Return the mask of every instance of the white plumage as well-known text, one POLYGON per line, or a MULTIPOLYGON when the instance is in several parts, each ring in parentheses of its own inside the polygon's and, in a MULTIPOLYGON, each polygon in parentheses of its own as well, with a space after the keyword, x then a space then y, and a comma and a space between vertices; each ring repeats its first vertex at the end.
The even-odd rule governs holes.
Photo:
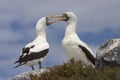
POLYGON ((90 65, 94 66, 95 62, 95 59, 91 49, 90 49, 86 43, 80 40, 76 32, 77 17, 76 16, 73 12, 66 12, 65 14, 59 15, 53 15, 53 18, 58 18, 58 20, 54 20, 57 22, 60 21, 62 21, 62 20, 67 22, 68 24, 66 28, 65 35, 62 41, 62 45, 66 55, 67 55, 69 59, 73 59, 74 61, 78 61, 80 60, 84 66, 86 66, 90 65))
POLYGON ((39 20, 38 21, 36 25, 36 31, 37 37, 31 42, 26 45, 22 50, 19 58, 15 63, 19 63, 18 64, 15 68, 23 65, 31 66, 34 71, 33 65, 34 66, 35 64, 39 64, 39 68, 41 68, 41 62, 42 62, 44 58, 47 54, 49 50, 49 45, 46 39, 46 29, 48 24, 49 24, 47 19, 49 19, 47 17, 43 17, 39 20))

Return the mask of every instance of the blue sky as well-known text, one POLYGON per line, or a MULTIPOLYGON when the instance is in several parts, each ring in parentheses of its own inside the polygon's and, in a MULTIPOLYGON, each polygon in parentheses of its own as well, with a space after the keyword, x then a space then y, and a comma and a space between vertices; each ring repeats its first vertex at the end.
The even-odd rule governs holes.
MULTIPOLYGON (((100 44, 109 39, 116 38, 120 38, 120 0, 0 0, 0 52, 0 80, 7 80, 16 75, 22 72, 27 71, 32 69, 28 67, 20 67, 16 69, 12 68, 16 65, 13 65, 14 62, 18 57, 22 48, 29 42, 30 42, 36 37, 34 28, 36 23, 38 19, 44 16, 48 16, 50 14, 54 14, 63 13, 68 11, 72 11, 73 12, 77 15, 78 19, 77 26, 77 32, 81 40, 82 40, 88 44, 92 49, 95 52, 96 49, 100 44)), ((67 58, 61 46, 61 41, 64 36, 64 32, 67 24, 64 22, 59 22, 48 26, 47 33, 47 37, 48 41, 50 44, 50 51, 47 57, 46 58, 43 62, 43 67, 52 66, 61 64, 67 60, 67 58)))

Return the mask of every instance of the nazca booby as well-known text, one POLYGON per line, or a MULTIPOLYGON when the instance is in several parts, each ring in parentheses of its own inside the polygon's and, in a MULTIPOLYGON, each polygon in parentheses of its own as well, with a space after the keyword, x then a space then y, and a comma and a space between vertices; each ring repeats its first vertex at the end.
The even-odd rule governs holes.
POLYGON ((51 14, 52 18, 56 18, 54 21, 54 22, 63 21, 67 22, 68 24, 66 28, 65 35, 62 41, 62 45, 66 55, 67 55, 70 60, 72 59, 76 62, 77 61, 81 61, 84 67, 85 66, 92 65, 94 68, 95 62, 95 57, 92 51, 86 43, 81 40, 80 39, 77 34, 76 32, 77 16, 72 12, 67 12, 61 15, 52 15, 51 14))
POLYGON ((39 68, 41 68, 41 64, 44 58, 47 54, 49 51, 49 45, 46 39, 46 29, 48 25, 52 24, 52 22, 48 22, 48 18, 50 17, 41 17, 43 18, 39 19, 36 25, 36 31, 37 37, 31 42, 26 45, 22 50, 19 58, 15 63, 15 64, 18 63, 18 65, 14 68, 16 68, 23 65, 31 66, 32 70, 34 70, 34 67, 32 67, 36 64, 39 64, 39 68))

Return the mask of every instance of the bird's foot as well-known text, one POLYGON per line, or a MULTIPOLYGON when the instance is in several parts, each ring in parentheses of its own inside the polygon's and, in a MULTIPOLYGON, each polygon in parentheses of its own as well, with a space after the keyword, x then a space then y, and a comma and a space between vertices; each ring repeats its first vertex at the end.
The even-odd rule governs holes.
POLYGON ((75 63, 74 58, 71 58, 70 61, 71 64, 74 64, 75 63))
POLYGON ((31 66, 32 70, 35 70, 33 66, 31 66))

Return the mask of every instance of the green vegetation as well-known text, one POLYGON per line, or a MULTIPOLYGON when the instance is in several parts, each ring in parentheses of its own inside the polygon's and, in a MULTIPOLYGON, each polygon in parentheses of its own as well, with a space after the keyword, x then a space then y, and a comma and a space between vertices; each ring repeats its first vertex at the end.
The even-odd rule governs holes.
POLYGON ((79 62, 72 64, 68 62, 69 63, 64 63, 63 65, 55 66, 51 68, 50 67, 50 72, 48 72, 38 75, 30 75, 31 80, 120 80, 120 67, 112 68, 106 67, 106 66, 100 69, 101 70, 96 70, 91 67, 91 66, 84 68, 82 66, 80 62, 79 62))

